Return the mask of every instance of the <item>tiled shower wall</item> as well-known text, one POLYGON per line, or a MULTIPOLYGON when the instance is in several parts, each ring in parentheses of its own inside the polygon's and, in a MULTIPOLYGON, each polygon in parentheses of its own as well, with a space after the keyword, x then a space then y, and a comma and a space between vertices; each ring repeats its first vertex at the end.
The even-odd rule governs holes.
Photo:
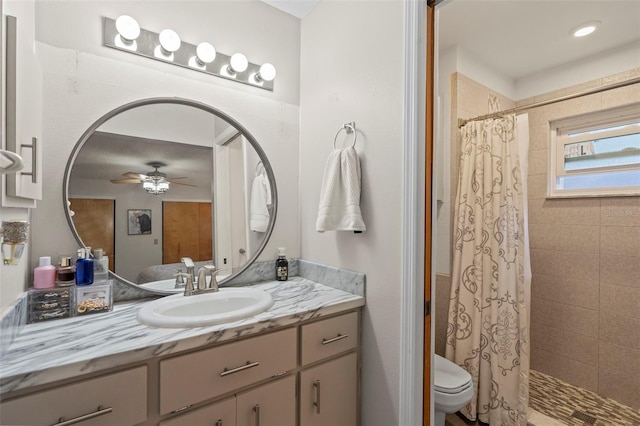
MULTIPOLYGON (((530 242, 532 262, 531 343, 531 368, 608 397, 635 408, 640 409, 640 300, 640 197, 546 199, 548 148, 548 121, 637 102, 640 109, 640 83, 630 86, 534 109, 529 112, 530 136, 528 190, 530 242)), ((436 280, 436 350, 443 353, 447 311, 450 277, 441 274, 436 280)), ((518 102, 522 105, 585 90, 640 75, 640 68, 629 72, 518 102)), ((459 103, 466 100, 457 97, 459 103)))

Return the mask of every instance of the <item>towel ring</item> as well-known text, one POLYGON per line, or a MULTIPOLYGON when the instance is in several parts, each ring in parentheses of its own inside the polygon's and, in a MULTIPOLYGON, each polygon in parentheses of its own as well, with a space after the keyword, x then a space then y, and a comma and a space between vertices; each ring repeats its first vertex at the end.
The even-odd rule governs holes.
POLYGON ((337 138, 341 131, 345 130, 347 134, 352 134, 353 132, 354 138, 351 147, 354 147, 356 143, 357 137, 357 133, 355 127, 355 122, 351 122, 344 125, 344 126, 339 129, 334 138, 333 147, 335 150, 336 148, 336 144, 337 138))

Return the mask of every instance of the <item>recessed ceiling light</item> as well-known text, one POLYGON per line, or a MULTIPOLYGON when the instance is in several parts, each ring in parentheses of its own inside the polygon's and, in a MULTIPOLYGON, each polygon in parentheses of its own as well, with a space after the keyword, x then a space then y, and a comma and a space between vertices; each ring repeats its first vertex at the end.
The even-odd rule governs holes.
POLYGON ((581 25, 571 30, 571 34, 575 37, 583 37, 588 35, 592 33, 596 30, 600 23, 599 21, 593 21, 581 25))

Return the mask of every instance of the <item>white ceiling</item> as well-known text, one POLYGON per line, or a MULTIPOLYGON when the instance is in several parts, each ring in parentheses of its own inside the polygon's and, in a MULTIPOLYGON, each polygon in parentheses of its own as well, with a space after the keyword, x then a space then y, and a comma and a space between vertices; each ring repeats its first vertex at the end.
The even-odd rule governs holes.
POLYGON ((319 0, 261 0, 264 2, 274 7, 298 18, 301 19, 317 4, 319 0))
POLYGON ((451 0, 438 5, 438 46, 441 51, 455 46, 481 60, 491 69, 499 71, 502 75, 515 81, 524 77, 590 57, 608 52, 635 43, 640 59, 640 0, 582 0, 578 1, 560 0, 533 1, 529 0, 451 0), (577 39, 570 35, 570 29, 590 21, 602 21, 599 29, 589 36, 577 39))

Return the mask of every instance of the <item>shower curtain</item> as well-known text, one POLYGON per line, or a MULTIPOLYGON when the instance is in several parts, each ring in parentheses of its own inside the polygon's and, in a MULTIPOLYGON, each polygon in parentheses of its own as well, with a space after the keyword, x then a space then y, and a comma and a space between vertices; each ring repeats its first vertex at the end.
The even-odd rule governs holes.
POLYGON ((492 425, 527 425, 529 354, 528 321, 530 275, 526 199, 526 188, 528 137, 527 115, 517 116, 513 114, 501 118, 470 122, 461 128, 461 147, 459 180, 454 210, 454 233, 452 283, 447 332, 446 357, 461 366, 471 374, 474 386, 474 398, 460 411, 471 420, 479 420, 492 425))

